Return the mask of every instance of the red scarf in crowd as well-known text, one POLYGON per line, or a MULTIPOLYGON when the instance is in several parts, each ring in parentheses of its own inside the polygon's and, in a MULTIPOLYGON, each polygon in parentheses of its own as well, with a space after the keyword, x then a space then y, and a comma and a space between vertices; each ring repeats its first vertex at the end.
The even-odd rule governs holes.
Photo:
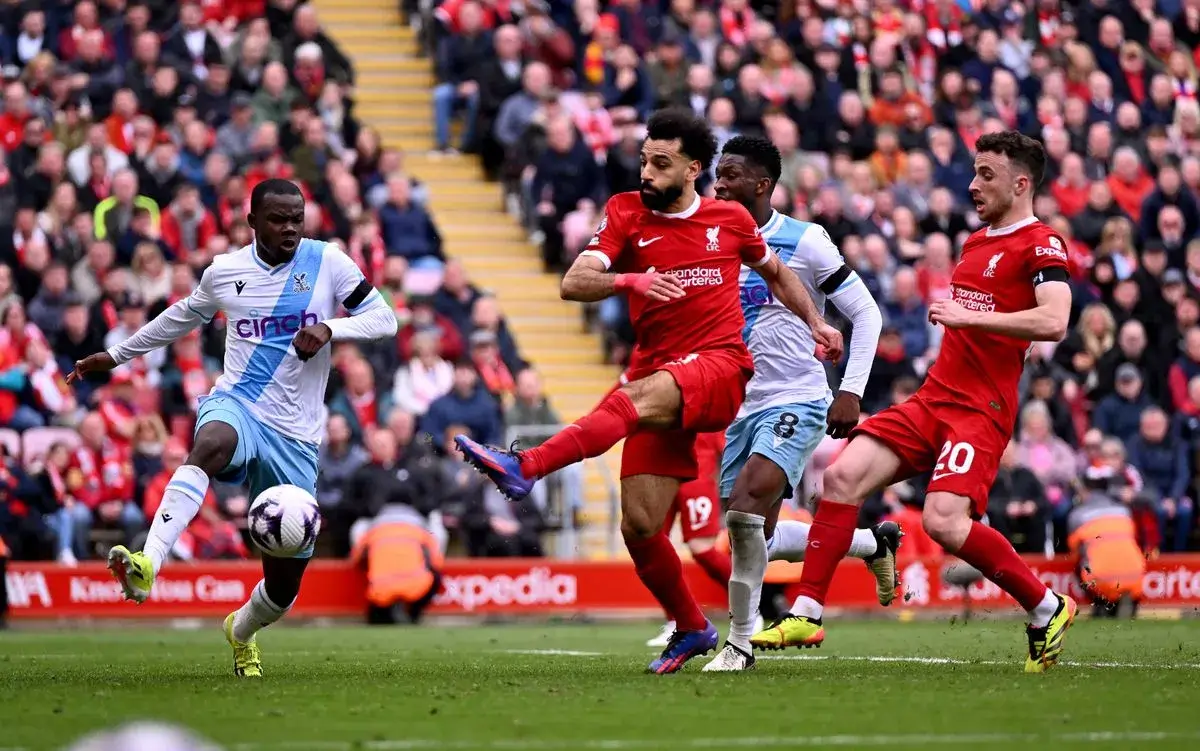
POLYGON ((949 12, 945 15, 940 14, 936 3, 930 2, 925 7, 925 18, 927 25, 927 38, 932 45, 939 50, 943 50, 960 45, 963 41, 961 26, 963 11, 957 4, 953 4, 948 7, 949 12))
POLYGON ((377 234, 368 245, 356 235, 350 240, 348 251, 351 258, 371 284, 377 287, 381 285, 383 280, 383 271, 387 253, 386 246, 381 235, 377 234))
POLYGON ((723 5, 719 12, 719 18, 722 34, 725 39, 737 47, 742 47, 748 42, 748 33, 756 19, 753 11, 748 8, 739 13, 735 13, 723 5))
POLYGON ((358 422, 362 429, 373 429, 378 423, 378 415, 376 393, 374 389, 358 397, 347 393, 347 398, 356 416, 358 422))
POLYGON ((1058 42, 1058 33, 1060 25, 1060 14, 1056 11, 1050 12, 1039 10, 1037 14, 1038 32, 1041 46, 1049 48, 1055 46, 1058 42))

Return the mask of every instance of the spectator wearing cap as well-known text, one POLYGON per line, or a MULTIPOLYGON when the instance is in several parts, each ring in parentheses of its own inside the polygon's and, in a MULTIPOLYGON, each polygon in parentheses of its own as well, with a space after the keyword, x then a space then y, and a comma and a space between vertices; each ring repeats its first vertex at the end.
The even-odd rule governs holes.
POLYGON ((1093 413, 1093 424, 1106 435, 1114 436, 1127 444, 1138 432, 1142 412, 1154 404, 1143 388, 1143 375, 1136 365, 1127 362, 1120 365, 1116 371, 1114 392, 1100 400, 1093 413))
POLYGON ((1141 413, 1137 433, 1127 442, 1128 462, 1141 472, 1146 492, 1154 497, 1163 552, 1181 552, 1187 549, 1194 522, 1194 503, 1188 496, 1192 475, 1187 447, 1172 435, 1167 414, 1157 406, 1150 406, 1141 413))
POLYGON ((466 426, 477 441, 490 444, 497 444, 503 438, 498 404, 480 382, 479 376, 472 362, 466 358, 455 362, 453 388, 445 395, 434 401, 419 422, 421 432, 433 436, 445 436, 447 427, 458 424, 466 426))
POLYGON ((231 113, 230 69, 220 59, 209 64, 208 73, 196 92, 196 107, 201 120, 211 128, 218 128, 227 122, 231 113))
POLYGON ((504 403, 512 394, 515 388, 515 381, 501 356, 496 334, 486 329, 477 329, 468 338, 470 356, 483 385, 498 402, 504 403))
POLYGON ((1116 337, 1116 345, 1101 358, 1097 366, 1099 381, 1096 392, 1092 394, 1093 400, 1112 393, 1116 379, 1116 372, 1121 364, 1130 364, 1136 368, 1150 400, 1156 402, 1164 402, 1168 396, 1166 386, 1167 363, 1161 362, 1159 352, 1150 345, 1144 324, 1134 318, 1121 324, 1116 337))
POLYGON ((159 206, 153 199, 138 192, 139 183, 136 173, 128 169, 124 169, 115 175, 112 182, 112 195, 100 202, 95 209, 93 218, 96 239, 101 240, 121 237, 128 228, 132 220, 134 208, 139 207, 149 212, 154 225, 158 226, 160 219, 159 206))

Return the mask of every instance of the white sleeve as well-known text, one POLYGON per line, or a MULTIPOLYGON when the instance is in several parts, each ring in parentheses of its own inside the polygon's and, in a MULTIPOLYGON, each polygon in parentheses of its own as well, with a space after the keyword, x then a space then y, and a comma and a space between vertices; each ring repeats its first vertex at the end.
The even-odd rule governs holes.
POLYGON ((211 265, 203 273, 199 285, 188 297, 175 303, 124 341, 109 348, 108 353, 118 366, 172 343, 204 323, 209 323, 221 307, 214 291, 215 265, 211 265))
POLYGON ((323 321, 331 329, 333 341, 369 341, 397 335, 398 322, 394 313, 377 290, 368 282, 356 264, 336 244, 327 244, 324 251, 326 260, 331 264, 333 287, 335 297, 351 316, 323 321))
POLYGON ((838 390, 847 391, 862 396, 868 381, 882 326, 882 314, 866 286, 857 274, 851 270, 848 277, 827 297, 850 322, 853 328, 848 349, 849 353, 846 370, 838 390))
POLYGON ((804 252, 797 251, 792 257, 799 260, 802 256, 811 260, 811 266, 817 287, 829 298, 834 290, 826 288, 826 283, 846 265, 844 259, 826 230, 819 225, 813 224, 804 234, 799 241, 804 247, 804 252))
POLYGON ((197 310, 189 305, 189 297, 172 305, 126 340, 108 349, 108 353, 117 365, 123 364, 174 342, 206 321, 197 310))

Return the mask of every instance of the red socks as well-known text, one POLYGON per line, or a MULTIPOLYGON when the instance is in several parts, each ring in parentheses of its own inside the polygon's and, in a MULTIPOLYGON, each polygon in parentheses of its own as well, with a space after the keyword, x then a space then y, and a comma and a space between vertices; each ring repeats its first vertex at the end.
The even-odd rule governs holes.
POLYGON ((859 506, 822 500, 818 504, 809 534, 800 583, 797 592, 797 597, 807 597, 823 605, 835 571, 842 559, 849 552, 858 518, 859 506))
POLYGON ((536 448, 522 452, 522 473, 527 478, 539 478, 587 458, 601 455, 636 429, 639 418, 634 404, 623 391, 617 390, 610 394, 591 412, 565 428, 536 448))
POLYGON ((661 532, 647 539, 626 539, 626 545, 636 568, 639 577, 648 590, 653 594, 669 618, 675 621, 679 631, 697 631, 706 628, 706 619, 690 592, 684 579, 682 565, 677 553, 665 533, 661 532))
POLYGON ((732 562, 730 554, 720 551, 714 547, 700 552, 693 552, 692 557, 711 579, 718 583, 723 589, 727 589, 732 573, 732 562))
POLYGON ((1033 573, 1020 557, 1006 538, 994 529, 974 521, 967 538, 955 555, 978 570, 987 578, 1015 599, 1026 611, 1031 611, 1039 605, 1046 594, 1047 588, 1033 573))

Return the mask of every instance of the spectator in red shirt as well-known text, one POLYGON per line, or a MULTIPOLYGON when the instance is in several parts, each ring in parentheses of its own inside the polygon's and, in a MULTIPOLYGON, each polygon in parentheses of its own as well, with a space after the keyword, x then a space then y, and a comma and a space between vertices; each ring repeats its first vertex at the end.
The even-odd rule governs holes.
POLYGON ((76 58, 81 38, 88 32, 99 31, 103 36, 103 53, 105 57, 111 57, 114 51, 111 37, 101 29, 97 5, 91 0, 82 0, 74 6, 74 24, 60 33, 58 46, 59 58, 65 61, 72 61, 76 58))
POLYGON ((1155 182, 1142 167, 1140 158, 1135 150, 1129 147, 1118 148, 1113 157, 1113 169, 1107 180, 1113 198, 1117 205, 1136 223, 1140 220, 1142 205, 1146 198, 1155 188, 1155 182))
POLYGON ((1074 217, 1086 207, 1091 183, 1084 173, 1084 166, 1082 158, 1078 154, 1068 153, 1062 160, 1059 177, 1053 181, 1049 189, 1055 199, 1062 214, 1068 218, 1074 217))
POLYGON ((133 153, 133 121, 138 115, 138 98, 132 89, 124 88, 117 91, 113 99, 113 112, 105 121, 109 142, 116 148, 126 154, 133 153))
POLYGON ((194 184, 184 183, 177 189, 174 200, 162 214, 161 223, 162 240, 171 248, 177 258, 185 258, 196 251, 207 246, 210 239, 219 232, 215 217, 209 212, 200 200, 199 190, 194 184))
POLYGON ((4 111, 0 118, 0 144, 6 152, 16 148, 23 140, 25 124, 32 116, 29 106, 28 92, 24 84, 18 81, 8 84, 4 91, 4 111))
POLYGON ((76 540, 88 540, 93 523, 119 529, 125 534, 125 544, 130 544, 144 526, 144 516, 134 500, 134 476, 130 451, 107 438, 105 417, 94 411, 86 415, 78 427, 82 444, 76 451, 67 472, 67 490, 79 501, 70 507, 75 526, 76 540))

